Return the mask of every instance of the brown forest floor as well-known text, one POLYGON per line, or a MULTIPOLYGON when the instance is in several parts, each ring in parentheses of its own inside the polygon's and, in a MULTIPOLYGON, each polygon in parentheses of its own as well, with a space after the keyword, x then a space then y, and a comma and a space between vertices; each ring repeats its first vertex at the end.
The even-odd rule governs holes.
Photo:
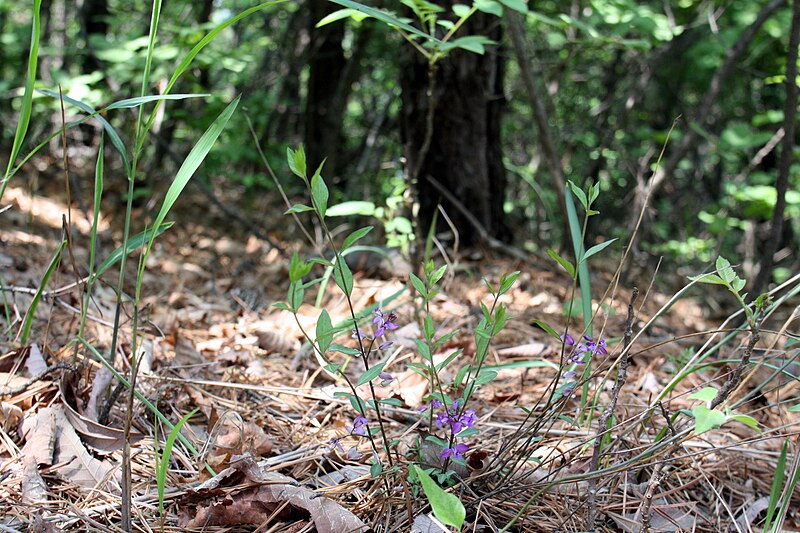
MULTIPOLYGON (((183 433, 203 456, 199 460, 181 442, 175 442, 166 482, 166 519, 159 518, 155 468, 168 430, 137 400, 133 414, 134 438, 131 442, 134 531, 347 531, 362 521, 378 531, 412 531, 409 515, 430 515, 425 497, 411 498, 404 488, 388 494, 368 473, 369 448, 349 437, 363 454, 352 459, 325 449, 330 438, 345 434, 355 415, 349 403, 333 394, 347 389, 324 373, 303 342, 291 315, 270 306, 286 298, 288 260, 264 241, 248 236, 206 207, 191 189, 173 218, 178 223, 159 238, 145 275, 141 316, 145 322, 138 390, 173 423, 196 408, 183 433), (214 471, 226 474, 214 479, 202 465, 204 459, 214 471)), ((0 531, 119 531, 122 427, 127 410, 125 393, 114 403, 105 426, 96 421, 115 382, 87 350, 70 343, 78 330, 79 291, 72 290, 44 299, 34 320, 30 344, 21 348, 13 340, 1 346, 0 391, 2 398, 0 461, 0 531), (52 366, 60 361, 75 366, 76 372, 52 366), (31 384, 26 379, 53 370, 31 384)), ((459 495, 468 508, 466 531, 498 531, 546 482, 588 472, 595 429, 573 423, 582 416, 580 391, 566 403, 561 416, 539 429, 534 456, 515 478, 498 487, 486 470, 525 415, 517 406, 535 406, 557 372, 561 345, 530 321, 537 319, 562 328, 570 281, 550 264, 534 258, 524 264, 477 248, 459 257, 431 311, 441 332, 460 330, 445 348, 474 353, 473 331, 481 316, 479 302, 488 300, 482 277, 496 282, 504 272, 522 271, 515 288, 503 298, 513 319, 492 344, 491 363, 497 365, 498 377, 481 388, 473 406, 479 418, 459 495)), ((597 504, 601 531, 640 531, 642 502, 651 496, 652 531, 751 531, 762 517, 781 446, 788 434, 797 451, 798 414, 787 412, 797 391, 784 387, 738 408, 772 430, 760 432, 736 423, 685 440, 668 455, 643 460, 599 478, 597 504)), ((706 315, 725 295, 706 286, 704 305, 682 298, 637 342, 616 412, 617 422, 632 421, 615 433, 600 466, 611 467, 645 450, 665 424, 660 412, 643 421, 639 417, 721 320, 706 315)), ((0 272, 11 312, 21 318, 32 300, 24 290, 37 287, 60 236, 64 204, 55 190, 36 194, 11 186, 1 203, 13 207, 0 215, 0 272)), ((397 379, 379 390, 379 396, 400 398, 403 406, 386 411, 388 434, 405 442, 426 424, 417 411, 427 385, 404 365, 418 360, 412 340, 420 335, 408 290, 395 301, 400 324, 388 369, 397 379)), ((585 531, 588 481, 580 479, 549 487, 532 501, 512 531, 585 531)), ((595 421, 607 404, 615 375, 606 373, 618 355, 631 287, 621 287, 601 306, 594 326, 609 340, 610 356, 597 364, 592 389, 604 383, 594 415, 595 421)), ((95 287, 86 337, 102 353, 109 353, 116 273, 95 287)), ((358 310, 382 301, 409 284, 397 272, 357 271, 354 304, 358 310)), ((710 384, 720 387, 731 366, 719 363, 682 381, 665 402, 672 413, 698 404, 685 394, 710 384)), ((73 210, 72 253, 81 276, 88 265, 88 222, 80 210, 73 210)), ((645 278, 636 305, 636 326, 642 326, 671 296, 648 291, 645 278)), ((258 223, 288 247, 297 236, 275 206, 258 223)), ((101 258, 120 243, 119 220, 105 220, 100 237, 101 258)), ((331 282, 323 301, 334 322, 346 318, 346 305, 331 282)), ((66 256, 46 289, 51 291, 76 281, 74 268, 66 256)), ((131 310, 124 308, 120 351, 130 356, 131 310)), ((613 267, 594 271, 594 293, 601 296, 612 279, 613 267)), ((796 494, 784 530, 800 530, 800 495, 796 494)), ((747 339, 743 336, 727 344, 715 359, 735 357, 747 339)), ((312 330, 320 310, 304 305, 299 320, 312 330)), ((765 329, 798 328, 785 317, 764 325, 765 329)), ((10 330, 2 316, 4 338, 13 339, 20 326, 18 319, 10 330)), ((745 396, 759 374, 750 377, 735 395, 745 396)), ((415 531, 444 531, 417 519, 415 531)), ((118 355, 115 368, 125 369, 130 361, 118 355)), ((764 334, 764 349, 776 337, 764 334)), ((133 292, 133 275, 125 288, 133 292)))

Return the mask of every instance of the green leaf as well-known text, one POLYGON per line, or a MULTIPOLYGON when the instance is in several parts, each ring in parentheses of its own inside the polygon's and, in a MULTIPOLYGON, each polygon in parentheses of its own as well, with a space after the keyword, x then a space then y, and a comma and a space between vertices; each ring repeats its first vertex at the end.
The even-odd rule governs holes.
POLYGON ((719 427, 727 421, 725 414, 719 411, 711 409, 705 406, 701 405, 694 408, 692 412, 695 419, 695 434, 700 435, 712 429, 719 427))
POLYGON ((109 105, 104 110, 125 109, 138 107, 144 104, 154 102, 166 100, 182 100, 192 98, 202 98, 210 96, 210 94, 199 93, 195 94, 183 94, 161 95, 150 95, 131 98, 120 100, 109 105))
MULTIPOLYGON (((240 96, 233 100, 215 120, 198 141, 187 156, 178 171, 166 195, 160 210, 153 223, 153 227, 159 227, 162 223, 188 182, 207 155, 224 129, 240 101, 240 96)), ((148 249, 152 244, 154 237, 148 243, 148 249)))
POLYGON ((582 190, 576 185, 572 181, 568 181, 569 188, 573 194, 579 201, 583 207, 585 211, 588 210, 588 203, 587 198, 583 190, 582 190))
POLYGON ((303 204, 295 204, 283 214, 293 214, 306 212, 314 210, 310 207, 303 204))
POLYGON ((290 282, 290 286, 288 290, 287 297, 288 303, 292 311, 296 312, 303 303, 305 289, 303 284, 299 281, 290 282))
POLYGON ((788 409, 789 412, 796 413, 800 412, 800 404, 796 404, 788 409))
POLYGON ((316 328, 316 340, 320 351, 324 354, 329 348, 333 338, 334 329, 331 322, 330 317, 327 310, 323 309, 317 321, 316 328))
POLYGON ((471 12, 471 8, 469 6, 462 4, 454 4, 452 7, 452 11, 456 16, 461 18, 469 16, 471 12))
POLYGON ((357 10, 349 8, 345 8, 336 11, 326 16, 317 23, 316 26, 318 28, 345 18, 352 18, 353 20, 360 21, 365 19, 368 16, 357 10))
POLYGON ((498 2, 494 0, 475 0, 473 4, 475 8, 482 12, 494 15, 500 17, 503 15, 503 9, 502 5, 498 2))
POLYGON ((493 380, 498 376, 497 372, 490 370, 484 370, 475 378, 474 382, 475 386, 479 386, 489 382, 493 380))
POLYGON ((340 353, 351 356, 359 356, 361 352, 357 349, 338 344, 333 344, 330 346, 330 350, 335 352, 340 353))
POLYGON ((499 295, 503 295, 512 287, 519 275, 521 271, 515 271, 508 275, 501 278, 500 284, 499 295))
POLYGON ((31 35, 25 84, 20 107, 20 112, 6 171, 0 186, 0 199, 3 196, 15 162, 27 133, 32 112, 32 101, 38 61, 41 32, 41 0, 34 0, 33 5, 31 35))
POLYGON ((721 278, 715 274, 704 274, 696 276, 687 276, 690 281, 701 283, 723 285, 727 285, 727 283, 721 278))
POLYGON ((435 366, 436 373, 440 372, 450 364, 454 360, 464 352, 463 348, 459 348, 451 353, 446 359, 435 366))
POLYGON ((409 33, 417 36, 434 43, 442 43, 439 40, 423 32, 417 28, 407 23, 391 13, 361 4, 352 0, 331 0, 331 2, 359 11, 370 17, 377 19, 389 25, 398 27, 409 33))
POLYGON ((290 169, 297 176, 305 179, 307 170, 306 165, 306 159, 303 147, 301 144, 297 150, 293 150, 289 147, 287 147, 287 162, 290 169))
POLYGON ((504 6, 508 8, 521 13, 526 14, 528 13, 528 6, 524 0, 499 0, 504 6))
POLYGON ((337 284, 344 294, 349 297, 352 295, 353 285, 353 278, 351 270, 344 259, 340 257, 337 261, 334 267, 334 277, 337 284))
POLYGON ((440 47, 442 51, 447 51, 456 48, 462 49, 481 55, 485 54, 485 45, 491 45, 496 43, 487 37, 478 35, 472 35, 455 39, 445 44, 440 47))
POLYGON ((373 202, 363 201, 346 201, 330 207, 327 212, 327 217, 352 216, 356 215, 361 216, 374 216, 376 208, 375 204, 373 202))
POLYGON ((435 327, 433 320, 430 315, 425 315, 423 322, 423 332, 426 340, 431 341, 434 337, 436 332, 435 327))
POLYGON ((430 275, 429 282, 429 286, 433 287, 443 276, 447 269, 447 265, 443 265, 436 270, 430 275))
POLYGON ((273 303, 272 307, 286 311, 292 312, 292 308, 284 302, 273 303))
POLYGON ((158 236, 173 225, 173 222, 163 223, 156 231, 152 228, 146 230, 128 239, 127 247, 124 251, 122 246, 115 249, 103 262, 98 268, 94 276, 95 279, 101 275, 112 266, 122 259, 123 254, 129 254, 153 238, 158 236))
POLYGON ((737 414, 729 416, 729 419, 738 421, 753 429, 758 430, 758 421, 754 418, 748 415, 737 414))
POLYGON ((159 512, 164 516, 164 498, 167 473, 175 441, 178 437, 182 428, 190 418, 200 410, 196 408, 181 418, 177 424, 171 429, 162 451, 161 459, 156 473, 157 477, 157 489, 159 504, 159 512))
POLYGON ((337 374, 342 367, 343 365, 339 363, 329 363, 323 367, 323 369, 331 374, 337 374))
POLYGON ((702 389, 693 393, 688 396, 689 399, 696 399, 704 401, 712 401, 716 396, 718 392, 716 388, 710 387, 706 387, 702 389))
POLYGON ((729 283, 733 281, 736 275, 728 260, 721 256, 719 256, 716 261, 716 265, 717 273, 725 282, 729 283))
POLYGON ((420 339, 413 339, 421 356, 426 360, 430 360, 431 356, 430 351, 428 346, 425 342, 420 339))
POLYGON ((297 252, 295 251, 292 256, 290 263, 289 274, 290 282, 298 282, 309 273, 312 267, 311 264, 301 260, 297 252))
POLYGON ((552 248, 547 250, 548 255, 564 268, 571 278, 574 278, 575 274, 575 268, 573 264, 569 261, 563 258, 556 252, 552 248))
POLYGON ((49 265, 38 286, 38 288, 26 313, 23 322, 20 335, 20 341, 21 345, 27 345, 33 321, 34 316, 42 297, 46 286, 61 260, 61 253, 67 246, 67 240, 65 239, 58 245, 49 265))
POLYGON ((321 219, 325 219, 327 208, 327 204, 329 197, 329 192, 323 178, 320 173, 324 164, 324 160, 319 166, 312 177, 311 182, 311 190, 313 198, 321 219))
POLYGON ((430 503, 436 518, 446 525, 451 526, 460 531, 466 516, 466 512, 464 506, 456 496, 446 492, 436 484, 427 472, 415 465, 411 465, 410 470, 414 470, 422 485, 425 493, 430 503))
POLYGON ((412 285, 415 289, 423 298, 427 298, 427 293, 424 282, 417 276, 413 273, 409 273, 410 280, 412 285))
POLYGON ((590 257, 598 253, 604 249, 617 240, 618 239, 614 238, 603 242, 588 249, 583 256, 582 261, 586 261, 590 257))
POLYGON ((356 387, 363 385, 371 381, 377 377, 382 371, 386 363, 379 363, 374 365, 361 376, 356 383, 356 387))
MULTIPOLYGON (((342 245, 341 249, 344 250, 350 247, 354 243, 369 233, 373 228, 373 226, 368 226, 363 228, 356 230, 346 237, 342 245)), ((330 211, 329 214, 330 217, 330 211)))
POLYGON ((553 328, 543 321, 536 319, 532 319, 531 323, 536 325, 542 329, 554 338, 560 341, 561 337, 553 328))
POLYGON ((371 464, 370 469, 370 474, 373 478, 377 478, 383 472, 383 468, 382 463, 378 460, 376 460, 371 464))

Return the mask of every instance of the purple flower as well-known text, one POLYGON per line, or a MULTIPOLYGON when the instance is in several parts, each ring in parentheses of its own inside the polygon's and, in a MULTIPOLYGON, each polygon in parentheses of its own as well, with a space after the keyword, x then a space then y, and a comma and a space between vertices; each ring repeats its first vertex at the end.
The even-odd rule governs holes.
POLYGON ((352 338, 365 340, 370 338, 370 337, 366 335, 364 331, 360 328, 356 328, 352 330, 352 338))
POLYGON ((380 372, 379 376, 382 380, 386 382, 390 382, 394 379, 392 375, 385 371, 381 371, 383 372, 380 372))
POLYGON ((393 345, 393 341, 384 341, 378 346, 379 350, 383 350, 387 349, 393 345))
POLYGON ((560 337, 564 342, 566 346, 572 346, 576 343, 575 342, 574 338, 570 335, 568 334, 564 334, 566 335, 561 335, 560 337))
POLYGON ((561 377, 564 379, 569 379, 574 378, 577 374, 576 370, 572 370, 568 371, 562 372, 561 377))
POLYGON ((345 452, 342 446, 341 441, 345 437, 341 436, 339 437, 332 437, 329 441, 328 445, 326 447, 326 452, 329 452, 335 449, 343 453, 345 452))
POLYGON ((446 459, 450 457, 457 458, 463 457, 463 454, 469 450, 469 446, 463 443, 459 443, 452 448, 446 448, 442 451, 440 456, 442 459, 446 459))
POLYGON ((367 420, 365 416, 359 415, 354 420, 353 427, 347 426, 350 434, 353 435, 366 436, 367 432, 367 420))
POLYGON ((396 322, 398 318, 394 312, 392 312, 385 314, 379 309, 375 309, 372 313, 376 316, 373 320, 373 324, 377 325, 377 329, 375 331, 375 337, 383 337, 387 331, 397 330, 399 326, 396 322))

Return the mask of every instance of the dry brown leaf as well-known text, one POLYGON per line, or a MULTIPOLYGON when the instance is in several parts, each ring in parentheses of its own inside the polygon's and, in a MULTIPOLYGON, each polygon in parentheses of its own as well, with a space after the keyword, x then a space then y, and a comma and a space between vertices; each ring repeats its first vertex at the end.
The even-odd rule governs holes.
POLYGON ((6 402, 2 402, 0 405, 0 425, 5 431, 9 431, 13 428, 17 427, 23 417, 23 411, 19 406, 6 402))
MULTIPOLYGON (((75 431, 83 438, 84 442, 99 452, 109 453, 123 448, 125 441, 125 435, 123 430, 103 425, 80 414, 77 410, 78 403, 70 374, 64 374, 60 383, 60 388, 66 415, 75 431)), ((143 435, 137 431, 130 429, 130 443, 136 443, 142 439, 143 435)))
POLYGON ((92 388, 84 412, 86 417, 95 421, 98 419, 98 406, 100 401, 113 381, 114 375, 107 367, 103 366, 95 374, 92 384, 92 388))
POLYGON ((21 487, 21 498, 23 503, 31 505, 40 504, 47 500, 47 496, 48 488, 38 469, 38 465, 34 459, 25 457, 24 462, 21 487))
POLYGON ((110 474, 113 468, 109 462, 99 460, 91 455, 86 449, 77 433, 70 423, 62 408, 52 408, 55 414, 56 426, 59 430, 56 434, 57 439, 54 460, 54 464, 62 464, 58 469, 59 474, 70 481, 84 488, 90 488, 99 487, 103 490, 108 490, 112 492, 119 492, 119 484, 110 474))
POLYGON ((194 506, 194 516, 184 516, 181 521, 183 527, 232 526, 242 524, 263 524, 280 507, 288 503, 279 516, 297 519, 309 516, 319 533, 365 532, 370 528, 353 514, 337 503, 306 488, 297 485, 296 481, 286 476, 265 470, 250 457, 235 457, 232 466, 189 492, 184 499, 183 509, 194 506), (231 487, 242 484, 243 480, 257 486, 238 491, 230 491, 231 487))
POLYGON ((53 457, 54 457, 56 441, 56 416, 54 408, 43 408, 23 421, 22 434, 25 440, 25 444, 21 450, 25 460, 29 460, 38 465, 50 465, 54 464, 53 457))

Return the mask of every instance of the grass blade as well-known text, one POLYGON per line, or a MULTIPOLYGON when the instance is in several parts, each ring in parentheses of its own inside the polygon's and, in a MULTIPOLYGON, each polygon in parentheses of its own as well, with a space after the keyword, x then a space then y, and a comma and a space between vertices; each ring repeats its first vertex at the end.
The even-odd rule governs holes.
POLYGON ((42 297, 45 288, 50 278, 60 262, 61 254, 67 244, 67 240, 64 238, 58 246, 42 279, 31 303, 26 313, 20 333, 20 343, 27 346, 34 316, 42 297))
POLYGON ((8 182, 12 174, 12 169, 20 151, 29 126, 32 110, 32 104, 34 85, 37 69, 39 44, 41 32, 41 0, 34 0, 33 18, 29 59, 24 91, 20 110, 20 114, 6 171, 0 189, 0 200, 3 196, 8 182))

